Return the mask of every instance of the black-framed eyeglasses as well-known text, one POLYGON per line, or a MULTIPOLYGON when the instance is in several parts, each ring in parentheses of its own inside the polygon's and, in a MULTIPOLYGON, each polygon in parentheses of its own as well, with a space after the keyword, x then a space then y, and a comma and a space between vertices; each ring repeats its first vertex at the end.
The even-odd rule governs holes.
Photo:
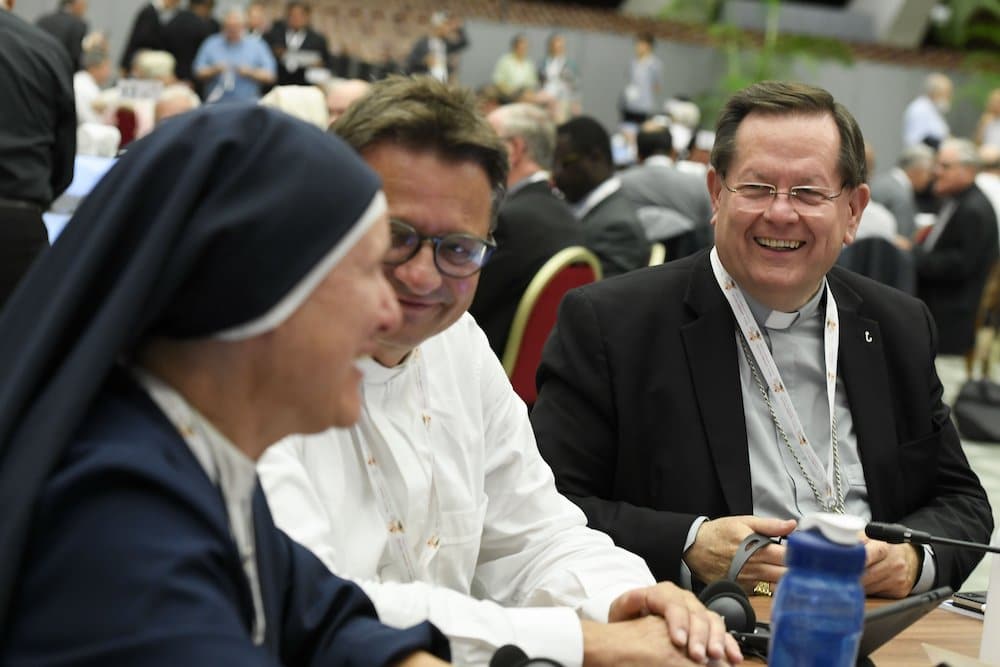
POLYGON ((396 266, 406 263, 417 254, 425 241, 431 242, 434 249, 433 257, 436 268, 443 275, 455 278, 469 277, 479 271, 487 261, 497 246, 492 238, 485 239, 470 234, 454 233, 438 236, 424 235, 408 224, 399 220, 390 219, 390 246, 383 260, 387 264, 396 266))
POLYGON ((752 207, 766 208, 779 195, 786 195, 793 206, 799 204, 806 209, 819 206, 840 196, 846 186, 842 185, 839 191, 831 194, 825 189, 812 186, 796 186, 791 188, 786 192, 781 192, 773 185, 761 183, 739 183, 731 188, 723 177, 722 181, 725 188, 730 192, 737 195, 752 207))

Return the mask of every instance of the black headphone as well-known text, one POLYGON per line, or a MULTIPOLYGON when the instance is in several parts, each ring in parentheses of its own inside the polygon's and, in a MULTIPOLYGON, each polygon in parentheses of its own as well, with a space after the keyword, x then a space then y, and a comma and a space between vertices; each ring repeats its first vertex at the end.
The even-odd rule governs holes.
POLYGON ((753 633, 756 626, 756 616, 746 593, 738 584, 729 580, 719 580, 708 585, 699 595, 699 599, 708 609, 717 613, 724 618, 727 630, 745 633, 753 633))

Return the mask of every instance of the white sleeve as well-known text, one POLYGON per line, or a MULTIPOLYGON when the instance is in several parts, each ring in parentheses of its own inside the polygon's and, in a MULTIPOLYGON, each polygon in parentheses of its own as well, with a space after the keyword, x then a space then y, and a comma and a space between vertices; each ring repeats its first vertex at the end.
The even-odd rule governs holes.
MULTIPOLYGON (((428 619, 450 638, 455 664, 486 665, 497 647, 514 643, 532 657, 547 657, 569 666, 582 664, 583 642, 579 619, 571 608, 506 608, 494 602, 474 598, 452 590, 422 582, 401 583, 355 580, 372 600, 383 623, 396 627, 407 627, 428 619)), ((340 573, 337 551, 331 528, 335 508, 325 508, 314 490, 313 483, 302 461, 303 437, 291 437, 269 448, 258 464, 258 472, 276 523, 294 539, 313 551, 334 573, 340 573)))
POLYGON ((574 608, 584 618, 605 622, 612 601, 627 590, 653 585, 655 581, 644 561, 636 555, 615 546, 607 534, 587 528, 585 515, 577 506, 557 492, 551 470, 539 454, 525 405, 513 390, 502 368, 481 332, 477 332, 480 342, 473 352, 481 357, 487 464, 485 488, 489 500, 473 590, 507 605, 548 606, 553 605, 574 608))

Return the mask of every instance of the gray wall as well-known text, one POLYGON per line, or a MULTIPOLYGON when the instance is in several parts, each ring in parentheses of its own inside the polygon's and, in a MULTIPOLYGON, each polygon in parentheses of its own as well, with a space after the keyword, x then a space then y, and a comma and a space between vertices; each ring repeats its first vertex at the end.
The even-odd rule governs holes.
MULTIPOLYGON (((879 172, 891 166, 901 150, 900 120, 906 104, 920 92, 928 69, 861 62, 847 68, 835 63, 811 64, 799 62, 792 68, 798 78, 828 89, 856 115, 866 136, 876 150, 879 172)), ((611 130, 618 120, 617 103, 632 52, 632 36, 576 30, 560 30, 566 37, 568 51, 580 69, 583 107, 585 112, 598 118, 611 130)), ((472 47, 463 54, 459 76, 463 83, 475 87, 489 83, 495 62, 508 48, 511 37, 517 32, 526 32, 531 44, 531 57, 536 60, 542 59, 545 40, 552 28, 473 20, 468 20, 467 29, 472 47)), ((664 94, 694 96, 707 90, 725 72, 725 58, 711 47, 662 42, 656 44, 656 52, 665 64, 664 94)), ((114 58, 119 56, 135 14, 146 0, 90 0, 89 21, 92 28, 105 30, 109 34, 114 58)), ((954 134, 968 136, 972 134, 980 111, 964 100, 958 98, 949 118, 954 134)), ((58 0, 16 0, 15 12, 31 20, 55 7, 58 0)), ((964 77, 951 72, 960 88, 964 77)), ((703 124, 712 125, 711 119, 703 119, 703 124)))

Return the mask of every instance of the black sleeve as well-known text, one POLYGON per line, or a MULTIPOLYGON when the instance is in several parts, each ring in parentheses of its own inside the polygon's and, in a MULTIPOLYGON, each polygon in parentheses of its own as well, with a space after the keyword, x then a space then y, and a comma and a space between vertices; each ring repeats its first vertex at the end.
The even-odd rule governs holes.
POLYGON ((697 515, 657 510, 616 499, 620 482, 618 466, 620 441, 614 382, 603 342, 602 324, 586 292, 575 290, 566 295, 560 307, 557 325, 545 346, 537 377, 539 396, 530 416, 540 452, 553 469, 558 490, 579 505, 587 516, 589 526, 609 534, 616 544, 643 557, 658 580, 678 581, 684 544, 689 530, 697 515))
POLYGON ((68 55, 60 48, 59 60, 54 73, 55 127, 51 161, 52 168, 50 178, 53 200, 68 188, 73 178, 76 149, 76 136, 77 122, 73 84, 74 68, 68 55))

